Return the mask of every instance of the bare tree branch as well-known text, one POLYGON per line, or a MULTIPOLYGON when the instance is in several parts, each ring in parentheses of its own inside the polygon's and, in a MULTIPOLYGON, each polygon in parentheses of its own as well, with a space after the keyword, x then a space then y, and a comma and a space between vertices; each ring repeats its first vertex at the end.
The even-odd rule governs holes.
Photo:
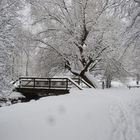
MULTIPOLYGON (((37 39, 33 39, 36 41, 46 45, 47 46, 48 46, 54 50, 55 52, 56 50, 56 53, 60 55, 66 62, 69 62, 67 58, 59 51, 53 46, 49 44, 48 43, 43 41, 44 40, 37 39)), ((40 47, 40 48, 44 48, 45 49, 44 47, 40 47)))

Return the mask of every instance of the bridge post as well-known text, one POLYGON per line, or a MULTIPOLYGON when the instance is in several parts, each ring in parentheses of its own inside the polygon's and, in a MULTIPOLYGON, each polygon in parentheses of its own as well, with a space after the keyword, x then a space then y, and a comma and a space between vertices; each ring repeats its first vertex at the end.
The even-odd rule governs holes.
POLYGON ((81 81, 80 77, 78 77, 78 83, 80 86, 80 81, 81 81))
POLYGON ((19 88, 21 88, 21 78, 19 78, 19 88))
POLYGON ((49 83, 49 90, 51 87, 51 79, 50 78, 48 79, 49 83))
POLYGON ((35 89, 35 78, 33 78, 33 86, 35 89))
POLYGON ((66 78, 66 90, 68 90, 68 82, 69 82, 68 78, 66 78))

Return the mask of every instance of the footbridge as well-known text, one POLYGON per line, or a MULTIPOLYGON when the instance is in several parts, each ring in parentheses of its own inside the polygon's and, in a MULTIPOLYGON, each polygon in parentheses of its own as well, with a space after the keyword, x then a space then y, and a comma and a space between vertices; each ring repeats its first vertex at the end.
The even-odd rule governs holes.
POLYGON ((21 77, 15 82, 18 82, 18 86, 14 88, 16 89, 15 90, 21 93, 28 99, 39 98, 45 96, 55 95, 68 94, 71 88, 74 87, 78 88, 79 90, 83 90, 83 86, 85 86, 89 88, 93 88, 89 84, 82 79, 80 78, 47 78, 29 77, 21 77))

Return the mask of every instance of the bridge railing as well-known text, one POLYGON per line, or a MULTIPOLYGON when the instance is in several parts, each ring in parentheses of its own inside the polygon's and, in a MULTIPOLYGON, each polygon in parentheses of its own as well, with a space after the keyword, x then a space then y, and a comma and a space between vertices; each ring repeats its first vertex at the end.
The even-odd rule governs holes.
POLYGON ((52 89, 57 88, 62 88, 60 89, 64 88, 66 89, 70 88, 69 85, 69 80, 66 78, 44 78, 28 77, 20 77, 19 80, 19 88, 24 88, 22 87, 26 88, 30 88, 28 87, 33 88, 47 88, 49 89, 54 88, 52 89))
POLYGON ((30 77, 20 77, 18 81, 19 81, 19 85, 18 88, 39 88, 54 89, 65 89, 67 90, 74 86, 80 89, 81 91, 83 86, 84 88, 85 86, 91 88, 92 88, 91 85, 90 85, 82 79, 78 77, 74 78, 46 78, 30 77))

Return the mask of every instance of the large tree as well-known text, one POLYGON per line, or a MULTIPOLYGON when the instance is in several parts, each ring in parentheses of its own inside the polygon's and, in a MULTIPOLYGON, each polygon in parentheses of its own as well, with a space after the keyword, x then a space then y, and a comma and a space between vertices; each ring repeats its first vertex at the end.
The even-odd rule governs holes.
POLYGON ((102 58, 102 54, 108 49, 108 45, 103 43, 104 33, 104 29, 97 24, 101 17, 107 16, 106 9, 112 4, 107 0, 100 0, 96 1, 90 0, 68 0, 70 1, 62 0, 43 0, 39 1, 33 0, 30 1, 32 10, 32 20, 34 21, 33 26, 38 28, 41 30, 37 31, 36 30, 37 36, 35 40, 39 42, 40 47, 48 49, 53 51, 57 55, 61 58, 61 63, 64 63, 66 68, 72 73, 77 76, 81 77, 90 84, 94 87, 96 87, 96 85, 92 79, 90 75, 89 70, 94 69, 96 65, 100 62, 102 58))

